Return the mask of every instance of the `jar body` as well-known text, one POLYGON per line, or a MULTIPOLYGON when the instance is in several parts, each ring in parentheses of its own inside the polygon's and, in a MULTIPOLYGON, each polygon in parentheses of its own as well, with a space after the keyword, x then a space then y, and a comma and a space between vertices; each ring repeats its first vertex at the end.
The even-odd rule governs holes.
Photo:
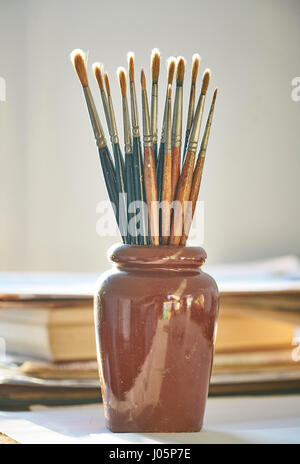
POLYGON ((107 426, 111 430, 117 432, 189 432, 201 430, 212 365, 216 322, 218 309, 218 292, 216 284, 211 277, 200 270, 197 264, 191 265, 185 263, 186 249, 192 257, 191 247, 129 247, 119 247, 114 256, 120 267, 110 272, 100 281, 95 303, 95 323, 100 379, 107 426), (143 262, 142 249, 146 251, 147 257, 143 262), (151 260, 151 250, 154 248, 155 259, 151 260), (170 253, 176 253, 175 258, 170 260, 170 253), (133 259, 135 252, 139 255, 138 260, 133 259), (127 262, 131 252, 131 261, 127 262))

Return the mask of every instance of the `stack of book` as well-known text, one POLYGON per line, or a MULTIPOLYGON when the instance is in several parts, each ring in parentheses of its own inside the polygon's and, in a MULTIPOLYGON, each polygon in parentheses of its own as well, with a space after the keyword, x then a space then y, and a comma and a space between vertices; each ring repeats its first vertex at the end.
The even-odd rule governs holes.
POLYGON ((211 393, 253 393, 300 391, 300 263, 298 258, 294 256, 286 256, 265 261, 214 267, 210 271, 217 281, 220 289, 220 320, 216 346, 216 354, 214 363, 211 387, 211 393))
MULTIPOLYGON (((52 274, 46 273, 30 274, 0 273, 0 356, 2 351, 0 370, 0 408, 25 408, 33 404, 58 405, 100 401, 100 392, 97 368, 93 315, 93 295, 97 276, 93 274, 52 274)), ((223 266, 208 270, 216 278, 220 291, 220 308, 213 369, 209 394, 259 393, 300 390, 300 340, 297 336, 297 331, 300 326, 300 266, 297 258, 285 257, 265 262, 241 265, 223 266)))
POLYGON ((96 353, 93 320, 93 293, 97 276, 93 274, 37 273, 0 273, 0 409, 22 409, 34 404, 57 405, 76 404, 99 401, 100 395, 99 381, 97 375, 96 353))

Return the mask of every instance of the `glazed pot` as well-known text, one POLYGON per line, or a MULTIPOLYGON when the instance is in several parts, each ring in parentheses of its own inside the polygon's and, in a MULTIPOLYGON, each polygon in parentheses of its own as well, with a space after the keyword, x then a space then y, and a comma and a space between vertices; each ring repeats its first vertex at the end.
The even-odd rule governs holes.
POLYGON ((98 291, 95 300, 95 324, 100 380, 107 427, 113 432, 192 432, 201 430, 212 365, 216 322, 218 310, 218 290, 214 279, 200 269, 206 258, 206 253, 202 248, 194 247, 158 246, 135 246, 126 245, 115 248, 109 258, 114 265, 113 270, 105 274, 98 282, 98 291))

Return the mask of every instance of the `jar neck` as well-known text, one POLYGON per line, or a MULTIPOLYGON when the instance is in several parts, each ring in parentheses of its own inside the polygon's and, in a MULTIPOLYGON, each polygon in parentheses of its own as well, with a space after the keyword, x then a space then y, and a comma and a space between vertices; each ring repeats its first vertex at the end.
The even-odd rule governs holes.
POLYGON ((173 270, 171 271, 198 270, 204 264, 207 255, 204 249, 200 247, 166 246, 146 246, 122 245, 120 246, 115 246, 109 250, 109 260, 113 263, 120 269, 129 270, 156 271, 173 270))

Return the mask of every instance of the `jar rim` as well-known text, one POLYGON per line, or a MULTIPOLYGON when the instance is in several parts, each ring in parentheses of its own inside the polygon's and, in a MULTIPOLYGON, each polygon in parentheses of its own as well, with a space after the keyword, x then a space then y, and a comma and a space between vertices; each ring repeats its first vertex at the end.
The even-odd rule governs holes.
POLYGON ((161 246, 115 245, 108 250, 108 259, 119 267, 139 267, 178 268, 198 268, 203 265, 207 257, 205 250, 201 247, 179 246, 171 246, 165 245, 161 246))

